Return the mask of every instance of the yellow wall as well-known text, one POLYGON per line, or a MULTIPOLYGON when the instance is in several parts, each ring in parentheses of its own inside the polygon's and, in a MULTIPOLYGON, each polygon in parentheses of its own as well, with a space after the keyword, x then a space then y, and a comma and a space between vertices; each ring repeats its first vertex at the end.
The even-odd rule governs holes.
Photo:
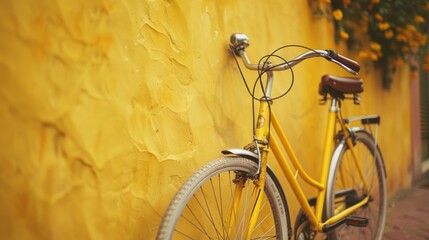
MULTIPOLYGON (((36 1, 14 0, 0 3, 0 195, 0 239, 153 239, 162 216, 172 196, 184 180, 200 166, 218 156, 222 148, 243 146, 251 140, 250 101, 231 57, 226 49, 230 33, 245 32, 250 38, 249 55, 253 61, 283 44, 302 44, 313 48, 345 50, 344 46, 336 46, 332 39, 333 29, 331 22, 313 17, 307 1, 227 1, 134 1, 64 1, 54 0, 36 1)), ((410 146, 409 73, 406 68, 399 71, 390 91, 382 90, 379 72, 364 67, 361 75, 366 81, 362 107, 346 104, 346 113, 380 113, 382 117, 380 144, 384 152, 388 173, 389 195, 409 184, 410 146)), ((274 105, 296 152, 311 175, 317 177, 326 107, 319 107, 317 93, 319 77, 324 73, 345 74, 342 70, 323 60, 313 60, 295 69, 296 81, 291 93, 274 105)), ((277 82, 276 94, 288 87, 288 74, 283 74, 277 82)), ((291 208, 296 209, 293 196, 289 195, 291 208)), ((284 52, 289 59, 299 51, 284 52)), ((252 82, 255 74, 245 73, 252 82)))

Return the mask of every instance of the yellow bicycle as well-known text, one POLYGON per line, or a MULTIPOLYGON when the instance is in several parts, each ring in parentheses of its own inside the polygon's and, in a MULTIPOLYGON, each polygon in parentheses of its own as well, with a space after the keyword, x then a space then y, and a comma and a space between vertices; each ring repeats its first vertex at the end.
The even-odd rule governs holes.
POLYGON ((309 58, 321 57, 337 64, 352 74, 356 74, 361 69, 358 63, 331 50, 315 50, 307 48, 306 52, 289 61, 277 55, 277 50, 261 59, 258 64, 251 64, 245 50, 250 44, 245 34, 232 34, 230 48, 241 72, 236 56, 240 57, 247 69, 258 71, 258 81, 262 90, 262 97, 256 98, 253 91, 248 88, 254 100, 259 101, 259 110, 254 119, 254 140, 242 149, 230 149, 222 151, 225 156, 208 163, 192 175, 179 190, 167 209, 157 234, 157 239, 313 239, 321 237, 331 239, 381 239, 385 223, 386 209, 386 173, 381 152, 377 143, 378 127, 381 119, 377 115, 343 118, 341 111, 341 102, 351 98, 357 105, 361 99, 359 95, 363 90, 363 80, 355 77, 338 77, 330 75, 323 76, 318 89, 325 102, 330 101, 329 112, 325 138, 320 181, 316 181, 305 172, 293 151, 270 105, 277 98, 270 96, 274 80, 273 75, 275 71, 292 70, 292 67, 309 58), (267 164, 267 157, 272 152, 301 206, 292 229, 286 197, 276 175, 267 164), (307 183, 317 190, 317 196, 308 200, 297 180, 298 175, 307 183), (361 121, 360 127, 350 127, 349 122, 361 121), (286 153, 295 170, 294 172, 282 151, 286 153), (274 64, 271 59, 280 59, 282 63, 274 64), (267 76, 265 82, 261 78, 263 74, 267 76))

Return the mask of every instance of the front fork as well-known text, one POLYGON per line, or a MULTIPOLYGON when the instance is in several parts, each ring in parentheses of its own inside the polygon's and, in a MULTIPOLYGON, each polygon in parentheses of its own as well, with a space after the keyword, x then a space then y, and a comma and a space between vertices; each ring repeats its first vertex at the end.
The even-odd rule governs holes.
MULTIPOLYGON (((261 99, 259 113, 256 125, 255 139, 260 139, 264 139, 266 144, 262 146, 260 153, 260 158, 259 167, 256 178, 255 183, 256 187, 255 196, 255 204, 252 210, 248 228, 246 236, 246 240, 250 239, 257 221, 262 203, 264 199, 264 192, 266 173, 268 153, 269 153, 268 142, 266 139, 269 139, 270 129, 271 111, 270 106, 271 102, 268 97, 263 97, 265 98, 261 99)), ((272 80, 272 73, 268 75, 267 86, 272 80)), ((258 140, 254 143, 256 144, 259 150, 258 140)))
POLYGON ((256 190, 255 193, 255 204, 253 209, 252 210, 248 228, 247 230, 246 239, 250 239, 257 221, 262 203, 264 200, 264 191, 265 183, 266 171, 267 163, 268 149, 264 148, 262 152, 261 153, 261 159, 259 176, 255 179, 256 190))
MULTIPOLYGON (((259 216, 259 212, 263 201, 264 201, 264 192, 266 173, 267 163, 268 149, 264 148, 261 153, 261 158, 260 168, 257 176, 252 176, 254 183, 256 187, 254 192, 254 196, 252 196, 254 199, 254 205, 252 206, 252 210, 246 232, 246 240, 250 239, 257 222, 259 216)), ((233 206, 229 215, 229 226, 228 235, 231 239, 231 232, 234 227, 234 224, 236 224, 236 219, 237 211, 241 201, 242 191, 245 186, 245 181, 249 180, 249 176, 241 176, 236 172, 235 187, 233 206)))
MULTIPOLYGON (((246 240, 250 239, 257 222, 262 204, 264 200, 264 193, 266 173, 267 166, 267 162, 269 150, 268 145, 268 141, 261 141, 263 142, 260 146, 257 140, 255 142, 255 146, 258 150, 259 157, 258 168, 256 176, 252 176, 254 183, 256 187, 254 193, 254 205, 252 206, 252 210, 246 232, 246 240)), ((270 114, 270 106, 269 108, 270 101, 265 99, 266 100, 261 100, 259 113, 256 125, 256 134, 255 139, 264 139, 268 139, 269 134, 270 114)), ((229 226, 228 235, 229 237, 231 235, 231 231, 235 222, 236 212, 240 203, 241 195, 244 184, 247 179, 240 178, 236 185, 235 190, 234 205, 231 210, 230 217, 230 222, 229 226)))

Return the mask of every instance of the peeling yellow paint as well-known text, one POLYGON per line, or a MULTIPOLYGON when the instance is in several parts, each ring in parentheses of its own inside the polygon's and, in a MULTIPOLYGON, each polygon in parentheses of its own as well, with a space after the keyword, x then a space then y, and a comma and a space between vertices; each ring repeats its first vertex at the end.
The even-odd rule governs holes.
MULTIPOLYGON (((171 198, 188 176, 200 166, 217 157, 224 148, 243 146, 251 140, 251 103, 227 47, 230 33, 244 31, 250 38, 249 56, 254 61, 281 45, 298 44, 325 49, 334 48, 347 55, 344 46, 336 46, 332 39, 333 24, 323 19, 315 19, 306 1, 204 1, 111 1, 107 0, 73 1, 46 0, 37 2, 14 0, 0 3, 0 154, 0 239, 153 239, 162 216, 171 198)), ((348 114, 380 113, 382 117, 380 144, 386 158, 390 194, 408 184, 408 170, 410 163, 410 137, 408 68, 398 72, 391 90, 382 91, 379 72, 363 66, 362 76, 366 79, 362 107, 345 104, 348 114)), ((345 74, 327 61, 313 60, 295 68, 296 81, 290 94, 275 103, 274 108, 299 158, 312 176, 318 177, 324 119, 327 108, 318 106, 317 88, 320 76, 326 73, 345 74)), ((289 87, 289 74, 284 73, 276 80, 275 95, 289 87)), ((292 194, 288 194, 293 217, 298 210, 292 194)), ((284 53, 288 59, 300 52, 293 50, 284 53)), ((244 72, 250 82, 257 77, 254 73, 244 72)))

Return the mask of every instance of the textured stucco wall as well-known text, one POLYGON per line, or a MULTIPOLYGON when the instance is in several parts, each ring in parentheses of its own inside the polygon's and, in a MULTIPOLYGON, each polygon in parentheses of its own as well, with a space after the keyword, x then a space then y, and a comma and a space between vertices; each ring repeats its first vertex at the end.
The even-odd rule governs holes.
MULTIPOLYGON (((162 216, 170 200, 183 181, 200 166, 218 156, 222 148, 243 146, 251 140, 250 102, 232 59, 226 48, 231 32, 245 32, 250 38, 249 56, 254 60, 283 44, 302 44, 315 48, 344 50, 344 46, 336 46, 332 39, 332 22, 314 18, 306 1, 221 1, 94 1, 40 1, 10 0, 0 3, 0 239, 153 239, 162 216)), ((378 72, 364 67, 361 76, 367 78, 362 106, 345 105, 349 114, 382 113, 382 123, 380 143, 386 159, 390 194, 409 183, 410 138, 408 69, 400 70, 390 92, 382 90, 378 72)), ((317 93, 319 77, 324 73, 345 74, 342 70, 323 60, 314 60, 295 68, 296 81, 291 93, 273 105, 297 154, 312 176, 318 177, 323 129, 327 107, 319 107, 317 93)), ((288 87, 288 74, 278 76, 276 94, 288 87)), ((294 197, 289 194, 292 209, 296 208, 294 197)), ((287 51, 284 56, 291 57, 299 51, 287 51)), ((255 74, 245 73, 253 81, 255 74)))

